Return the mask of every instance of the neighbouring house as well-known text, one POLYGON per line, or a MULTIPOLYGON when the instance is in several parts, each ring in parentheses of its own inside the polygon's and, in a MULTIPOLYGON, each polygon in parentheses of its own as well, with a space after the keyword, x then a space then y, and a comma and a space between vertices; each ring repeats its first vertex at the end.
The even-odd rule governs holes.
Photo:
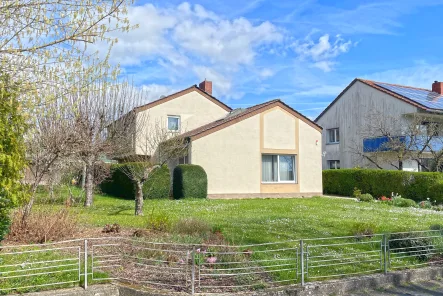
POLYGON ((429 161, 439 155, 443 148, 443 82, 435 81, 432 85, 432 90, 361 79, 357 78, 351 82, 325 110, 316 118, 315 122, 323 127, 322 143, 323 158, 322 165, 323 169, 334 169, 359 167, 393 169, 416 171, 426 170, 429 166, 429 161))
MULTIPOLYGON (((321 150, 321 127, 279 100, 273 100, 247 108, 233 109, 212 96, 212 82, 205 80, 197 86, 193 86, 135 109, 137 116, 144 113, 144 118, 149 118, 145 125, 163 124, 170 132, 179 134, 188 141, 188 152, 186 157, 170 162, 170 169, 179 164, 195 164, 203 167, 208 177, 208 197, 218 198, 257 197, 289 197, 322 195, 321 150)), ((135 151, 140 154, 140 150, 135 151)))

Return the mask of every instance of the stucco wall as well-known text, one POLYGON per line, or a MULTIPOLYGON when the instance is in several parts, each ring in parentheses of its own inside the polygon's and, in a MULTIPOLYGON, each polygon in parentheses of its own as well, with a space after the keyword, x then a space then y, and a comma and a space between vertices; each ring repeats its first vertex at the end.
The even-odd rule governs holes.
POLYGON ((158 128, 165 129, 167 128, 167 116, 169 115, 180 116, 181 126, 181 132, 185 132, 196 128, 208 123, 224 117, 228 114, 228 112, 203 96, 196 91, 194 91, 182 96, 153 107, 139 113, 137 119, 138 128, 137 129, 138 135, 136 145, 136 154, 145 154, 144 149, 140 148, 147 139, 146 134, 151 133, 155 133, 158 128))
POLYGON ((318 194, 322 192, 321 155, 321 132, 305 123, 280 107, 275 107, 217 131, 192 141, 190 159, 192 164, 200 165, 206 170, 208 177, 208 194, 215 195, 243 194, 249 197, 271 196, 275 194, 286 194, 294 197, 304 193, 314 193, 318 194), (261 175, 262 153, 273 154, 287 154, 296 155, 297 177, 297 183, 262 183, 261 175))
POLYGON ((340 160, 340 164, 342 168, 351 168, 356 166, 367 167, 372 167, 370 163, 361 161, 361 159, 351 152, 352 148, 356 146, 356 144, 361 145, 363 140, 362 131, 367 125, 367 115, 376 113, 380 114, 381 119, 384 115, 392 117, 399 117, 404 114, 417 112, 417 108, 407 103, 371 87, 361 82, 357 81, 342 96, 317 122, 323 129, 322 139, 324 156, 322 163, 325 170, 327 167, 327 160, 340 160), (327 129, 336 128, 340 129, 340 144, 327 144, 326 137, 327 129))
POLYGON ((192 164, 196 164, 202 166, 205 170, 208 176, 208 194, 215 194, 244 193, 260 193, 260 168, 261 164, 260 147, 260 116, 256 115, 252 117, 196 140, 192 142, 191 151, 191 158, 192 164))
POLYGON ((295 137, 296 121, 297 119, 290 115, 286 112, 280 109, 274 109, 264 114, 263 119, 264 123, 263 124, 264 148, 277 149, 296 149, 296 141, 295 137))
POLYGON ((300 181, 300 192, 323 192, 322 183, 322 168, 321 164, 322 160, 322 133, 319 131, 314 129, 304 122, 300 120, 299 123, 299 134, 300 138, 299 147, 299 152, 300 156, 298 157, 300 176, 299 183, 300 181))

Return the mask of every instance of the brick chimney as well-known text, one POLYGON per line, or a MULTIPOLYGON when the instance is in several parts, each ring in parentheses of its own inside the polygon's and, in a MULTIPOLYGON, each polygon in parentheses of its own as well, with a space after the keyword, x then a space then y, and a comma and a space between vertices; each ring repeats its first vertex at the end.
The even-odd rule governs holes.
POLYGON ((432 91, 440 94, 443 95, 443 82, 441 82, 435 81, 432 85, 432 91))
POLYGON ((212 95, 212 82, 205 79, 204 81, 199 84, 199 88, 209 94, 212 95))

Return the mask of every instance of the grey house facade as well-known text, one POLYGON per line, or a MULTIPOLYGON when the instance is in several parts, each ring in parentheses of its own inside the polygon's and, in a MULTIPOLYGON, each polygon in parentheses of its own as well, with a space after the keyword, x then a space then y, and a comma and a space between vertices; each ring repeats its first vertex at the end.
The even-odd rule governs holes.
MULTIPOLYGON (((352 81, 322 113, 314 121, 323 128, 322 139, 322 169, 352 168, 356 167, 375 168, 375 164, 361 156, 364 152, 375 145, 379 145, 384 139, 375 137, 371 139, 365 138, 365 132, 370 124, 367 114, 378 114, 381 121, 387 118, 398 117, 402 125, 407 126, 411 117, 420 114, 424 114, 437 122, 443 123, 443 82, 434 82, 431 90, 372 81, 357 78, 352 81)), ((402 163, 402 170, 417 171, 423 170, 418 161, 411 159, 405 159, 402 163)), ((387 162, 380 165, 386 169, 398 169, 387 162)), ((426 126, 427 122, 423 122, 424 131, 426 134, 426 126)), ((401 133, 395 136, 401 137, 401 133)))

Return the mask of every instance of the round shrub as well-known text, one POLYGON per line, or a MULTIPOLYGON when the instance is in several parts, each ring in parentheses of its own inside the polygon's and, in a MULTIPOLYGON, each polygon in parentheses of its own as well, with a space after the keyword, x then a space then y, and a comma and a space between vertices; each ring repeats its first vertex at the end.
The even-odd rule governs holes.
POLYGON ((365 193, 367 194, 361 194, 358 198, 359 201, 364 202, 373 202, 374 200, 373 196, 371 194, 365 193))
POLYGON ((399 207, 416 207, 417 205, 417 204, 414 200, 410 199, 408 199, 400 197, 396 197, 392 199, 392 205, 399 207))
MULTIPOLYGON (((122 170, 122 166, 133 165, 137 163, 125 163, 121 164, 115 164, 111 166, 110 177, 100 184, 101 191, 110 195, 130 199, 134 199, 135 195, 135 188, 133 183, 122 170)), ((148 179, 143 186, 143 195, 145 199, 152 199, 169 198, 171 179, 169 170, 167 166, 163 165, 162 167, 154 169, 150 174, 148 179)))
POLYGON ((201 166, 187 164, 189 165, 179 165, 174 169, 173 174, 173 195, 174 199, 187 198, 207 198, 207 174, 201 166))

